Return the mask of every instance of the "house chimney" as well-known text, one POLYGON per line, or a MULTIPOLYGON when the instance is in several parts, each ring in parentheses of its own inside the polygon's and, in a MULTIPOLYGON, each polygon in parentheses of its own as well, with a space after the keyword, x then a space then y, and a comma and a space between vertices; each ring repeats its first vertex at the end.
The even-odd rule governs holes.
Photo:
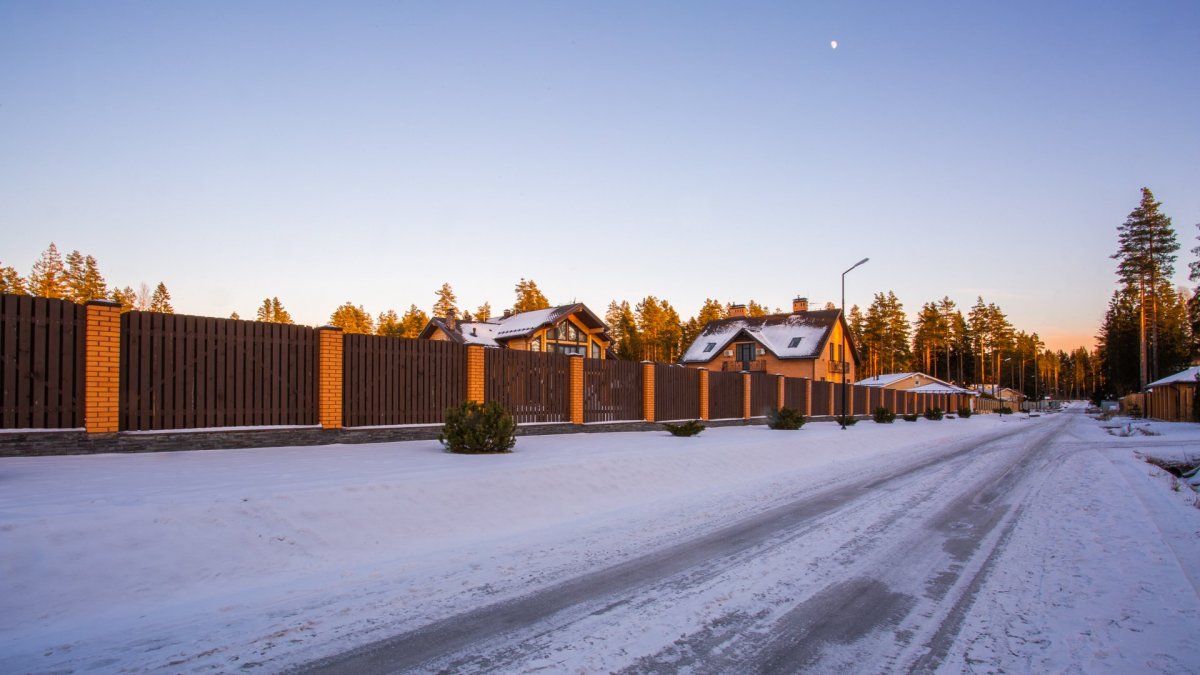
POLYGON ((793 299, 793 313, 806 312, 808 311, 808 299, 805 297, 797 297, 793 299))
POLYGON ((455 308, 451 307, 446 312, 445 322, 448 328, 452 331, 456 331, 457 317, 457 312, 455 308))
POLYGON ((511 317, 512 313, 511 309, 505 309, 502 316, 502 319, 506 319, 511 317))
POLYGON ((742 317, 746 317, 746 306, 743 304, 732 304, 729 309, 729 318, 742 317))

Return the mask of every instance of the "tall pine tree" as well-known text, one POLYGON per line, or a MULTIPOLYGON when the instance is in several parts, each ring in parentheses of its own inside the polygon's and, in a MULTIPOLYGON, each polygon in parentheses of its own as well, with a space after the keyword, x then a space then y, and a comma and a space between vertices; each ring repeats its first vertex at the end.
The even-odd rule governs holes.
POLYGON ((328 324, 341 328, 344 334, 374 334, 374 328, 373 321, 370 314, 360 305, 356 306, 348 301, 333 311, 328 324))
POLYGON ((511 312, 517 313, 549 308, 551 304, 538 288, 534 281, 522 278, 515 287, 516 299, 511 312))
POLYGON ((65 266, 55 244, 52 241, 48 247, 34 264, 30 273, 27 284, 29 294, 34 296, 59 299, 66 299, 69 294, 65 266))
POLYGON ((25 278, 24 280, 14 267, 8 266, 0 266, 0 293, 23 295, 27 293, 25 278))
POLYGON ((448 317, 451 311, 458 315, 458 309, 456 304, 457 300, 456 296, 448 282, 445 282, 436 293, 437 299, 432 309, 433 316, 441 318, 448 317))
POLYGON ((160 282, 155 289, 150 301, 149 311, 170 314, 174 313, 170 294, 163 282, 160 282))

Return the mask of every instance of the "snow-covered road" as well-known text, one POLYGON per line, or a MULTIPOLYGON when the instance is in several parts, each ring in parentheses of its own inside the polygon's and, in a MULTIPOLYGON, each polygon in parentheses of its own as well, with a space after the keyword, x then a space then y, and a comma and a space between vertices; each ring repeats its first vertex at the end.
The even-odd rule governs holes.
POLYGON ((1200 448, 1196 425, 1175 425, 1161 437, 1114 437, 1081 413, 1041 417, 859 425, 844 432, 826 423, 787 433, 752 427, 710 429, 693 440, 643 433, 521 438, 514 456, 450 457, 425 444, 0 460, 0 671, 217 670, 599 672, 741 672, 939 670, 951 673, 1048 670, 1196 672, 1200 667, 1199 512, 1133 454, 1150 446, 1184 453, 1200 448))

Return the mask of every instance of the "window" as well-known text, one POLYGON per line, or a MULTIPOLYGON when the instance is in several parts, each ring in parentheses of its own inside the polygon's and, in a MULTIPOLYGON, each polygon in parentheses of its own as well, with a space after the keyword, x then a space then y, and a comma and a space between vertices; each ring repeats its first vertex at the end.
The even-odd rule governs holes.
POLYGON ((601 353, 600 344, 593 342, 591 346, 591 358, 596 359, 602 358, 601 353))
POLYGON ((530 343, 530 351, 538 352, 542 351, 540 338, 533 338, 530 343))
POLYGON ((715 348, 716 344, 715 342, 708 342, 703 351, 705 353, 711 352, 715 348))
POLYGON ((793 349, 799 346, 802 340, 802 337, 793 337, 789 343, 787 348, 793 349))

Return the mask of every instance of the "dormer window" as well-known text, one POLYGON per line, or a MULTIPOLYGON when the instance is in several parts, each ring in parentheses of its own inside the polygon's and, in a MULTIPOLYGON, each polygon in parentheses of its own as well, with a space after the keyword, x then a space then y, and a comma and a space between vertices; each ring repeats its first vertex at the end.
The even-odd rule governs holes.
POLYGON ((716 342, 708 342, 703 351, 705 354, 714 350, 716 346, 716 342))
POLYGON ((793 349, 799 346, 802 340, 802 337, 793 337, 790 341, 788 345, 788 349, 793 349))

